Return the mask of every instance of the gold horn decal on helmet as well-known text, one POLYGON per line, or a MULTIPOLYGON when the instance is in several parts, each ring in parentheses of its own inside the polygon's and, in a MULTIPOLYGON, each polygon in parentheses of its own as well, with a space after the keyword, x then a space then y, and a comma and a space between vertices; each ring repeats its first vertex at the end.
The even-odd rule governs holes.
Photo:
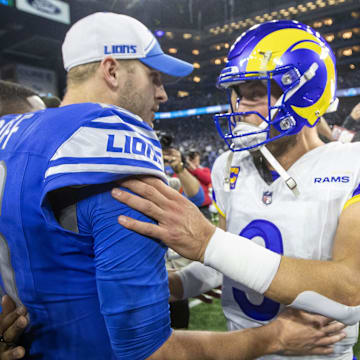
POLYGON ((319 56, 324 62, 327 71, 327 78, 325 87, 323 92, 321 96, 316 103, 310 106, 304 107, 291 106, 294 111, 303 118, 307 119, 310 125, 314 125, 318 118, 325 113, 329 106, 335 94, 335 70, 333 62, 330 56, 329 51, 325 46, 311 42, 305 42, 299 44, 292 49, 292 51, 300 48, 303 49, 305 48, 316 52, 319 56))
POLYGON ((311 31, 307 32, 301 29, 293 28, 281 29, 273 32, 261 39, 248 57, 246 72, 271 71, 282 65, 281 57, 292 46, 297 43, 291 51, 299 49, 307 49, 316 52, 324 63, 327 71, 327 78, 324 90, 321 96, 315 104, 305 107, 291 106, 294 111, 300 116, 308 120, 308 124, 312 125, 317 121, 318 117, 324 114, 328 108, 335 94, 335 68, 327 47, 311 31), (264 56, 271 48, 272 56, 266 64, 266 69, 264 69, 264 56))
POLYGON ((297 42, 308 40, 319 42, 319 39, 310 33, 307 33, 302 30, 294 28, 287 29, 282 29, 273 32, 261 39, 249 56, 246 68, 246 72, 257 71, 270 71, 281 65, 281 57, 289 48, 297 42), (264 60, 264 53, 266 53, 271 50, 272 55, 267 64, 266 69, 260 69, 264 60))

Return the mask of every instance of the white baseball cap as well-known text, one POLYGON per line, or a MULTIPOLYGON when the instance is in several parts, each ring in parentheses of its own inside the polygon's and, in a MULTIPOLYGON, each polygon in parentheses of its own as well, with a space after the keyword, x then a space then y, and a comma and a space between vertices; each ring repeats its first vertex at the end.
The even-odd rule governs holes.
POLYGON ((112 13, 99 12, 90 15, 78 21, 70 28, 65 37, 62 47, 62 51, 65 70, 68 71, 73 67, 83 64, 102 60, 105 56, 110 55, 117 59, 137 59, 152 68, 168 75, 180 77, 189 75, 193 69, 192 64, 168 55, 164 54, 157 40, 147 27, 137 20, 131 17, 124 15, 112 13))

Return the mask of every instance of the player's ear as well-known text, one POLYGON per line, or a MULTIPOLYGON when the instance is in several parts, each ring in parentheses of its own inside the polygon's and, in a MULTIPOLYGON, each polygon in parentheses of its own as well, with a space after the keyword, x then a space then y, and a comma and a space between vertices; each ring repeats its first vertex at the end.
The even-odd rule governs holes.
POLYGON ((119 64, 113 57, 109 56, 106 56, 102 61, 100 67, 102 71, 102 74, 103 78, 108 85, 109 86, 113 89, 118 87, 119 85, 119 64))

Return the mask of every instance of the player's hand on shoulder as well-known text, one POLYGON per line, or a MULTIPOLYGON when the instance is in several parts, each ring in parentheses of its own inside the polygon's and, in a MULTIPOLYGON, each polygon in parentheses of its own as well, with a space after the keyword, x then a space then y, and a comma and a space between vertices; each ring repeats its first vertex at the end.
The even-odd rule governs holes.
POLYGON ((22 307, 17 307, 13 300, 7 295, 4 295, 2 299, 2 311, 0 314, 0 360, 7 360, 20 359, 24 357, 25 353, 25 349, 21 346, 17 346, 16 342, 28 324, 27 313, 26 308, 22 307))
POLYGON ((332 353, 334 344, 343 339, 346 335, 344 331, 345 325, 333 320, 320 315, 313 314, 298 310, 288 308, 276 319, 269 325, 274 326, 274 331, 277 335, 279 349, 278 353, 284 355, 326 355, 332 353))
POLYGON ((134 194, 117 189, 113 189, 112 196, 119 201, 152 218, 158 222, 157 224, 151 224, 135 220, 125 216, 119 216, 118 221, 122 226, 146 236, 155 238, 160 240, 179 254, 189 259, 203 262, 206 247, 212 235, 214 234, 216 227, 208 221, 194 204, 176 191, 165 184, 161 180, 154 177, 145 176, 140 178, 129 178, 119 182, 120 185, 132 191, 134 194))

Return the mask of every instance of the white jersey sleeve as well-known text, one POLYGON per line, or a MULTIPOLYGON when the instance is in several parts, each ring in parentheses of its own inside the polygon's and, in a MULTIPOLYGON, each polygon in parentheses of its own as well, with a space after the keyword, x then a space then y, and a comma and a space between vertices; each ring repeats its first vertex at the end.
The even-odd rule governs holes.
POLYGON ((183 288, 183 298, 185 299, 196 296, 200 295, 221 285, 222 283, 222 274, 215 270, 199 262, 195 262, 195 261, 178 271, 178 274, 182 282, 183 288))

